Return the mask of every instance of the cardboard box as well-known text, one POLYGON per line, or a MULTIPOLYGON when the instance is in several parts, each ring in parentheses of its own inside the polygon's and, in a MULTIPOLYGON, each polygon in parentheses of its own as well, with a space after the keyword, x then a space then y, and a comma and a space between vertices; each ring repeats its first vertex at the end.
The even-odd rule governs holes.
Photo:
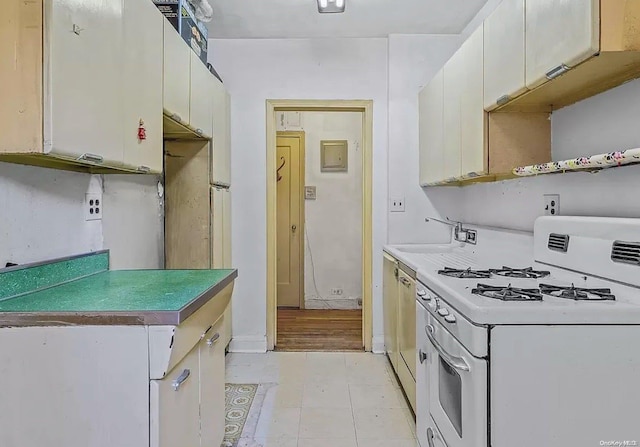
POLYGON ((198 21, 195 17, 193 9, 187 0, 153 0, 155 4, 158 8, 197 55, 206 66, 207 60, 208 45, 207 38, 208 34, 206 25, 198 21))

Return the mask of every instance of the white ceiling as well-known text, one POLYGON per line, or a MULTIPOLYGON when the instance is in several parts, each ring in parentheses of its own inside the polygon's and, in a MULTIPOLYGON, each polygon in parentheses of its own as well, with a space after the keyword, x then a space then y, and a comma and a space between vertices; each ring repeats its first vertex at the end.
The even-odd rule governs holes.
POLYGON ((209 38, 312 38, 335 37, 385 37, 391 34, 459 34, 484 5, 488 0, 346 0, 346 12, 341 14, 318 14, 316 0, 209 0, 214 10, 214 18, 209 24, 209 38))

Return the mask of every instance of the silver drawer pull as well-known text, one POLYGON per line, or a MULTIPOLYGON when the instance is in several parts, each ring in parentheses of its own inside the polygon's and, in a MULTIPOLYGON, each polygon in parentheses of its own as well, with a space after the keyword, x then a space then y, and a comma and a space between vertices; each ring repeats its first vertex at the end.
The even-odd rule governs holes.
POLYGON ((178 391, 180 387, 190 376, 190 370, 188 369, 184 369, 182 373, 172 382, 172 386, 174 390, 174 391, 178 391))
POLYGON ((426 360, 427 358, 427 354, 420 349, 419 352, 419 360, 422 365, 426 360))
POLYGON ((181 123, 182 121, 182 117, 181 119, 180 115, 174 113, 174 114, 171 115, 171 118, 176 121, 181 123))
POLYGON ((103 156, 87 153, 80 155, 79 159, 86 161, 97 163, 102 163, 103 161, 103 156))
POLYGON ((504 95, 497 99, 497 100, 496 104, 499 106, 503 105, 509 102, 511 98, 509 95, 504 95))
POLYGON ((148 173, 150 172, 150 168, 146 166, 142 165, 138 167, 137 166, 137 171, 143 173, 148 173))
POLYGON ((214 345, 218 340, 220 338, 220 334, 216 332, 211 338, 207 340, 207 345, 210 346, 214 345))
POLYGON ((433 335, 435 333, 435 329, 432 324, 428 324, 425 328, 426 335, 427 335, 429 340, 438 352, 441 357, 455 369, 468 372, 470 368, 466 361, 462 358, 454 356, 446 352, 444 348, 439 344, 433 335))
POLYGON ((428 447, 434 447, 434 433, 432 428, 430 426, 427 430, 427 433, 428 447))
POLYGON ((198 135, 202 135, 203 134, 203 130, 199 128, 197 129, 195 129, 195 131, 198 135))
POLYGON ((403 277, 401 277, 400 280, 401 281, 403 285, 408 286, 412 285, 411 284, 411 282, 407 279, 403 277))
POLYGON ((547 72, 546 75, 547 79, 551 80, 567 72, 570 68, 570 67, 564 64, 562 64, 547 72))

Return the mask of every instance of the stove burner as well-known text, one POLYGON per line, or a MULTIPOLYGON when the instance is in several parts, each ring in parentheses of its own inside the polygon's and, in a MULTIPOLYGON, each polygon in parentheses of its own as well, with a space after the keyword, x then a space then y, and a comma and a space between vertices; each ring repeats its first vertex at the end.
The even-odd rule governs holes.
POLYGON ((439 270, 437 274, 458 278, 491 278, 491 272, 487 270, 472 270, 471 268, 463 269, 457 269, 446 267, 445 266, 444 270, 439 270))
POLYGON ((544 284, 540 284, 540 290, 543 294, 560 298, 587 301, 594 301, 615 300, 615 295, 611 294, 611 290, 608 288, 578 288, 573 285, 570 287, 566 287, 544 284))
POLYGON ((516 269, 504 266, 503 265, 502 269, 490 269, 491 272, 499 276, 509 277, 516 278, 532 278, 536 279, 545 277, 550 275, 550 271, 545 271, 535 270, 531 267, 526 268, 522 269, 516 269))
POLYGON ((472 289, 472 293, 485 297, 505 301, 542 301, 543 298, 539 289, 530 289, 512 288, 510 283, 507 287, 491 286, 479 283, 476 288, 472 289))

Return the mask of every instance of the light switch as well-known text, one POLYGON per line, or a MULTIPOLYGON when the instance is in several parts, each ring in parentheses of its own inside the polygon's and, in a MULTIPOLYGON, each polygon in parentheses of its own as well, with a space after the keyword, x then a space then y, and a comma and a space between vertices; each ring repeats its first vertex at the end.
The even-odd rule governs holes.
POLYGON ((316 186, 305 186, 305 199, 308 200, 316 200, 316 186))

